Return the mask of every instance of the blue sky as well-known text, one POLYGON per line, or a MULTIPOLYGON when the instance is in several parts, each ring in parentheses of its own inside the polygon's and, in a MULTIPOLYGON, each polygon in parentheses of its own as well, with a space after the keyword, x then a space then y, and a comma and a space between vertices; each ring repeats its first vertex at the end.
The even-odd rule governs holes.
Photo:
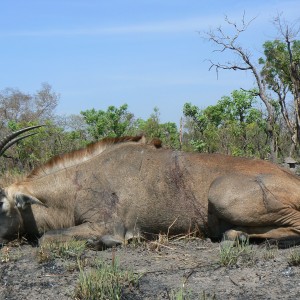
POLYGON ((233 89, 253 87, 253 79, 250 73, 222 71, 217 79, 215 71, 208 71, 209 65, 206 59, 213 58, 221 62, 233 58, 218 56, 211 51, 215 48, 200 37, 199 33, 225 24, 224 17, 226 15, 233 20, 239 21, 245 11, 247 19, 257 17, 242 37, 241 44, 251 50, 255 62, 262 54, 262 45, 264 41, 274 39, 277 35, 271 20, 280 12, 288 20, 293 21, 299 19, 300 0, 281 1, 259 0, 244 1, 158 0, 113 0, 107 1, 97 0, 18 0, 3 0, 0 4, 0 90, 9 87, 18 88, 24 92, 33 93, 40 88, 42 82, 48 82, 60 96, 60 102, 57 108, 57 114, 79 114, 81 110, 92 109, 105 109, 110 105, 120 106, 126 102, 129 106, 129 111, 144 119, 149 117, 156 105, 160 109, 162 122, 172 121, 178 123, 181 116, 183 104, 189 101, 201 108, 213 104, 224 95, 229 95, 233 89))

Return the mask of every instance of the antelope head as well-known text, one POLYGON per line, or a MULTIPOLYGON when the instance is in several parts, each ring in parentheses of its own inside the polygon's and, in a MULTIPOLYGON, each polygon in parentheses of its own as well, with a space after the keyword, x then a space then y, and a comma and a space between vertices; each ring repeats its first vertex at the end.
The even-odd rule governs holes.
MULTIPOLYGON (((32 204, 32 201, 40 201, 37 199, 21 197, 23 196, 21 194, 13 197, 7 194, 6 189, 0 188, 0 244, 12 238, 17 236, 22 229, 23 225, 21 216, 19 210, 23 208, 28 204, 32 204), (10 199, 14 197, 16 199, 10 199)), ((0 156, 3 156, 4 152, 13 145, 17 142, 32 135, 36 134, 36 132, 24 135, 21 134, 40 127, 44 125, 38 125, 36 126, 27 127, 12 133, 3 138, 0 142, 0 156)))

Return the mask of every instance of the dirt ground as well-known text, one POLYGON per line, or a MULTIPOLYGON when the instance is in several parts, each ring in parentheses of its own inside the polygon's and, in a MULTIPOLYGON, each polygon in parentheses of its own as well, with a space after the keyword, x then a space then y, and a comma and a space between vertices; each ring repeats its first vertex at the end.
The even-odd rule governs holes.
MULTIPOLYGON (((161 245, 156 243, 145 243, 101 251, 86 250, 81 258, 87 261, 99 258, 109 263, 115 255, 121 268, 132 271, 139 276, 138 285, 124 292, 123 299, 259 299, 300 299, 300 266, 292 266, 290 257, 294 253, 300 253, 300 248, 280 249, 273 245, 270 249, 262 245, 251 245, 250 250, 245 254, 240 255, 237 261, 230 266, 222 266, 220 259, 220 243, 213 243, 209 240, 191 239, 187 240, 170 241, 161 245), (185 298, 179 297, 179 291, 184 291, 185 298)), ((60 258, 40 263, 38 259, 38 248, 26 244, 16 247, 3 247, 1 251, 0 274, 0 300, 9 299, 52 299, 59 300, 74 299, 74 292, 78 283, 79 269, 71 267, 77 263, 60 258)))

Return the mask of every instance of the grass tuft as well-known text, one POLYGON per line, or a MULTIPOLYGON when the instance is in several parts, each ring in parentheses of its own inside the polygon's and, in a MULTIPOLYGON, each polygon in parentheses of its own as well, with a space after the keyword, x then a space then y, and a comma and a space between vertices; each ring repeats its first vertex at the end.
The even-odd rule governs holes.
POLYGON ((45 262, 52 260, 56 258, 61 258, 65 259, 72 258, 77 258, 81 256, 86 248, 86 243, 87 242, 73 239, 72 240, 64 241, 65 242, 59 241, 44 242, 39 248, 38 253, 38 260, 40 263, 45 262))
POLYGON ((112 263, 108 264, 100 260, 95 263, 95 267, 88 270, 84 270, 79 261, 79 270, 80 268, 79 281, 75 293, 75 300, 93 300, 120 299, 124 293, 126 289, 130 289, 138 284, 138 276, 133 274, 132 272, 120 270, 120 269, 115 259, 113 259, 112 263))
POLYGON ((292 248, 290 251, 288 258, 288 264, 291 266, 299 266, 300 264, 300 252, 299 248, 292 248))
POLYGON ((0 249, 0 262, 3 263, 7 263, 9 262, 16 261, 21 257, 21 253, 19 249, 16 254, 14 250, 12 253, 12 248, 9 246, 5 246, 0 249))
POLYGON ((219 255, 219 262, 221 266, 229 266, 236 265, 239 259, 242 258, 246 261, 248 261, 248 262, 253 260, 253 251, 248 239, 241 241, 238 240, 234 241, 225 240, 221 243, 219 255))
POLYGON ((275 259, 278 254, 278 247, 277 245, 274 247, 270 247, 266 249, 263 250, 263 258, 266 260, 271 260, 275 259))

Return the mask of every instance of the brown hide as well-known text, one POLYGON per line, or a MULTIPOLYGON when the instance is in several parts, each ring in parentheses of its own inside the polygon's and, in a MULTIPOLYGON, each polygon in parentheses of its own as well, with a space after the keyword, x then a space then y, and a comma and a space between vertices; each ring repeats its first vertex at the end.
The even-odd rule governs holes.
POLYGON ((31 196, 40 201, 45 205, 26 205, 19 210, 23 220, 22 231, 33 236, 45 233, 44 237, 69 236, 96 240, 108 246, 124 242, 136 235, 142 235, 162 233, 177 234, 196 231, 202 235, 219 238, 226 231, 227 236, 233 238, 242 233, 256 238, 298 238, 300 234, 300 218, 299 179, 288 172, 266 161, 237 158, 215 154, 205 154, 187 153, 155 148, 151 145, 139 144, 135 141, 111 145, 99 153, 95 152, 86 159, 71 158, 74 162, 60 160, 40 168, 24 181, 6 188, 7 199, 12 202, 17 193, 31 196))

